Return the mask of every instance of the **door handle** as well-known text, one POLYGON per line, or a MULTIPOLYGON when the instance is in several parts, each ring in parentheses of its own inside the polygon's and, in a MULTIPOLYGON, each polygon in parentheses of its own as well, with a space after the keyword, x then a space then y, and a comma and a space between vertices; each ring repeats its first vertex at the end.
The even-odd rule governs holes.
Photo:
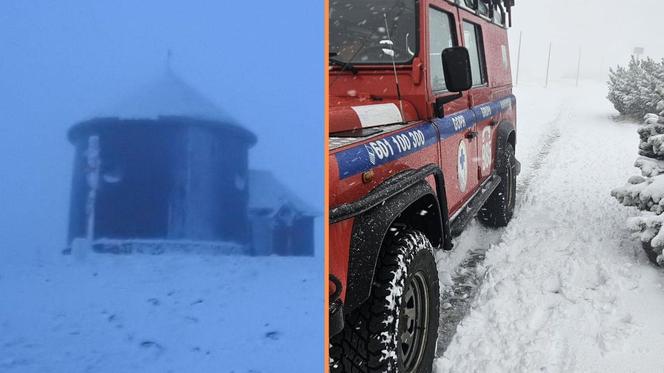
POLYGON ((472 140, 478 136, 478 132, 474 131, 470 131, 465 134, 466 139, 472 140))

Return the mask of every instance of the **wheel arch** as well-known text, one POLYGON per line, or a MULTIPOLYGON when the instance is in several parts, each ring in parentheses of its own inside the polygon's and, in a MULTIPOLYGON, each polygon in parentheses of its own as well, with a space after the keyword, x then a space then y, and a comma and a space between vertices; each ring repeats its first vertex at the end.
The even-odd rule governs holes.
POLYGON ((516 148, 516 130, 514 125, 511 121, 503 120, 497 125, 497 129, 496 154, 498 157, 503 152, 506 145, 510 143, 515 150, 516 148))
MULTIPOLYGON (((422 232, 430 241, 434 247, 442 245, 446 241, 445 226, 449 226, 446 203, 441 203, 429 184, 423 179, 394 196, 386 200, 378 206, 356 217, 353 227, 351 242, 346 296, 345 301, 345 312, 349 312, 364 302, 370 295, 380 251, 389 237, 390 229, 394 227, 405 226, 422 232)), ((442 199, 446 199, 443 192, 442 199)))
POLYGON ((434 247, 439 247, 442 243, 444 235, 441 225, 442 218, 440 209, 438 205, 438 201, 433 192, 424 195, 414 201, 399 214, 388 229, 396 228, 401 231, 401 227, 405 227, 422 232, 427 237, 434 247))

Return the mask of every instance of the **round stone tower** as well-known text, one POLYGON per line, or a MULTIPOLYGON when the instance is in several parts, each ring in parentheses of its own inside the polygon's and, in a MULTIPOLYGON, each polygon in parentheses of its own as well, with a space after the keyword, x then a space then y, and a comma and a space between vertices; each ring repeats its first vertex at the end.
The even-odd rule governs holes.
POLYGON ((97 250, 126 251, 142 244, 152 246, 201 244, 222 247, 226 244, 242 246, 250 243, 250 225, 247 212, 249 199, 248 149, 256 143, 256 136, 225 115, 212 103, 169 71, 158 80, 126 98, 117 106, 72 126, 67 136, 75 148, 75 155, 70 207, 69 244, 83 238, 97 250))

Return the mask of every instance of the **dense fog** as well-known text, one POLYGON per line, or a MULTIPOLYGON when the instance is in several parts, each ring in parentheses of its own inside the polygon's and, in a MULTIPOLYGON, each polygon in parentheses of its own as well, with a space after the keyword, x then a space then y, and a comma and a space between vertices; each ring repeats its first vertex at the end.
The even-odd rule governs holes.
POLYGON ((513 11, 513 26, 510 32, 510 45, 515 79, 520 32, 522 32, 520 79, 533 80, 544 84, 549 43, 552 44, 550 75, 551 79, 566 78, 576 79, 579 50, 581 50, 581 79, 597 79, 606 80, 609 67, 626 63, 636 47, 644 48, 644 55, 659 59, 664 57, 664 44, 661 37, 651 25, 659 23, 664 6, 662 2, 654 0, 642 0, 635 2, 593 0, 585 1, 564 0, 560 1, 517 1, 513 11))
POLYGON ((126 94, 165 73, 168 50, 172 53, 171 64, 174 71, 228 114, 257 134, 259 143, 250 151, 252 168, 272 169, 281 180, 322 212, 323 168, 323 36, 322 17, 304 17, 323 13, 323 3, 301 2, 297 9, 300 15, 288 14, 295 6, 285 8, 279 2, 266 2, 258 6, 248 2, 223 2, 204 0, 190 2, 128 1, 70 1, 4 1, 0 3, 0 204, 0 251, 7 253, 59 252, 64 248, 73 155, 73 149, 66 139, 66 131, 73 124, 115 104, 126 94))

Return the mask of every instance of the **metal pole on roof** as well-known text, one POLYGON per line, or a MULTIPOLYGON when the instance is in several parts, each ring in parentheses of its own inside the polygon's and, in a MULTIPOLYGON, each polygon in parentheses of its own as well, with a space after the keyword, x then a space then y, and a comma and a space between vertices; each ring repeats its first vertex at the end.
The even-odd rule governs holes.
POLYGON ((579 84, 580 77, 581 59, 582 51, 581 47, 579 47, 578 62, 577 66, 576 85, 578 88, 579 84))
POLYGON ((546 73, 545 88, 548 88, 549 79, 550 65, 551 54, 552 46, 552 42, 550 42, 549 45, 546 73))
POLYGON ((521 52, 522 40, 523 31, 520 31, 519 38, 518 50, 517 55, 516 77, 516 80, 515 85, 518 86, 519 82, 520 61, 521 52))

